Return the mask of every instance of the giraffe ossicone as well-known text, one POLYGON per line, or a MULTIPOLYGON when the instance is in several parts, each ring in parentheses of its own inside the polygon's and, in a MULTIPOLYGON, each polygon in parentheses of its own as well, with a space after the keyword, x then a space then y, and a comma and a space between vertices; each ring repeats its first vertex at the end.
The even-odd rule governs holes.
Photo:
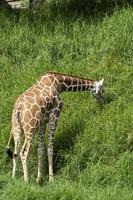
POLYGON ((53 168, 53 143, 54 135, 59 117, 62 109, 63 104, 60 95, 61 92, 66 91, 83 91, 87 90, 91 92, 97 100, 102 102, 103 98, 103 79, 98 82, 94 80, 81 78, 81 77, 67 75, 60 73, 53 72, 49 72, 44 75, 31 87, 18 97, 14 106, 12 117, 12 125, 11 132, 9 140, 7 147, 7 152, 9 156, 13 158, 13 170, 12 177, 16 176, 17 162, 20 154, 22 163, 24 175, 24 180, 28 183, 28 162, 27 164, 30 148, 32 143, 33 137, 38 128, 39 139, 38 144, 38 169, 37 182, 41 181, 43 177, 44 141, 44 136, 47 124, 48 124, 48 144, 47 151, 48 155, 49 173, 49 179, 50 181, 54 179, 53 168), (15 146, 13 154, 11 151, 10 148, 10 143, 13 136, 15 146), (24 137, 24 143, 21 148, 21 140, 23 135, 24 137))

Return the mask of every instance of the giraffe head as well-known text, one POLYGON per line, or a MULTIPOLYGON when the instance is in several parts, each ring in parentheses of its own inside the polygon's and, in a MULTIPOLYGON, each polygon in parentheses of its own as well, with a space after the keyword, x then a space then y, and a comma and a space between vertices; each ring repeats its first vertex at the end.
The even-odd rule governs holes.
POLYGON ((97 81, 95 82, 91 90, 91 91, 93 95, 98 101, 99 102, 103 103, 104 101, 104 94, 103 96, 104 92, 103 85, 104 79, 103 79, 99 81, 97 81))

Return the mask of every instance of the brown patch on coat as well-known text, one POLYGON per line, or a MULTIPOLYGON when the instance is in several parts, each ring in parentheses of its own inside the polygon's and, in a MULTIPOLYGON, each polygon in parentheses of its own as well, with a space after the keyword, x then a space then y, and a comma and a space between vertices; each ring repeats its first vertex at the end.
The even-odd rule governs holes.
POLYGON ((35 95, 35 94, 31 92, 27 92, 26 91, 25 96, 32 97, 36 96, 35 95))
POLYGON ((31 104, 29 102, 25 102, 24 105, 26 110, 31 108, 31 104))
POLYGON ((34 118, 32 118, 29 123, 31 127, 35 127, 36 125, 37 120, 34 118))
POLYGON ((52 85, 51 81, 50 81, 51 80, 50 77, 48 78, 46 76, 44 76, 41 81, 43 82, 43 84, 49 87, 52 85), (50 79, 50 80, 49 80, 50 79))
POLYGON ((40 96, 41 95, 41 91, 36 88, 35 87, 32 91, 33 93, 40 96))
POLYGON ((43 100, 40 96, 36 96, 35 99, 35 100, 37 104, 37 105, 41 106, 43 104, 43 100))
POLYGON ((25 114, 23 119, 25 123, 28 123, 29 121, 29 117, 25 114))
POLYGON ((30 111, 31 111, 32 117, 34 117, 36 112, 39 111, 40 111, 40 109, 38 105, 37 104, 33 104, 30 111))
POLYGON ((25 124, 23 128, 24 132, 29 132, 30 130, 30 125, 29 124, 25 124))
POLYGON ((36 102, 35 101, 33 97, 27 96, 26 95, 26 100, 30 103, 32 104, 36 102))
POLYGON ((40 119, 41 121, 42 116, 43 116, 41 112, 37 112, 35 115, 35 118, 39 120, 40 119))

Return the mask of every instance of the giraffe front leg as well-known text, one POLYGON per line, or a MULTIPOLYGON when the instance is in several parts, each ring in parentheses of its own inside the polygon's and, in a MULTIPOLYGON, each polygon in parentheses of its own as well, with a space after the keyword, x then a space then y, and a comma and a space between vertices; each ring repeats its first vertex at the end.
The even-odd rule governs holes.
POLYGON ((53 128, 49 127, 48 140, 48 157, 49 171, 49 181, 53 181, 54 180, 53 167, 53 142, 54 136, 55 128, 51 129, 53 128))
POLYGON ((46 124, 44 128, 43 128, 42 124, 39 129, 39 137, 38 152, 38 173, 36 182, 39 183, 42 181, 44 170, 44 155, 45 151, 44 146, 44 135, 46 128, 46 124))
POLYGON ((60 113, 62 106, 62 102, 56 111, 56 109, 52 112, 50 113, 49 120, 48 138, 48 156, 49 172, 49 181, 53 181, 54 180, 53 167, 53 151, 54 153, 53 147, 54 137, 54 133, 56 129, 57 123, 60 113))

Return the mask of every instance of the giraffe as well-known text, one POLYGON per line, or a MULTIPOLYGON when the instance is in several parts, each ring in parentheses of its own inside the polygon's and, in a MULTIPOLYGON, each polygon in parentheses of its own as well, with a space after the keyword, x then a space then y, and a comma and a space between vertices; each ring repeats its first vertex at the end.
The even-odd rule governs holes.
POLYGON ((7 151, 8 155, 12 158, 13 162, 13 168, 12 177, 15 177, 16 173, 18 157, 20 156, 22 164, 24 176, 24 181, 28 183, 28 166, 27 162, 29 153, 33 138, 37 129, 39 129, 38 134, 39 134, 38 149, 38 167, 37 182, 41 182, 43 175, 43 167, 44 145, 44 134, 48 123, 48 145, 47 149, 49 169, 49 181, 52 181, 54 179, 53 168, 53 143, 54 135, 59 117, 62 109, 63 103, 59 94, 64 91, 83 91, 87 90, 91 92, 96 99, 100 102, 104 102, 103 92, 103 80, 97 81, 89 79, 85 79, 80 77, 67 75, 61 73, 53 72, 48 72, 42 76, 33 86, 28 89, 18 97, 14 106, 12 116, 12 126, 10 136, 7 147, 7 151), (10 149, 10 143, 13 136, 15 146, 13 153, 10 149), (24 139, 24 144, 20 150, 22 136, 24 139))

